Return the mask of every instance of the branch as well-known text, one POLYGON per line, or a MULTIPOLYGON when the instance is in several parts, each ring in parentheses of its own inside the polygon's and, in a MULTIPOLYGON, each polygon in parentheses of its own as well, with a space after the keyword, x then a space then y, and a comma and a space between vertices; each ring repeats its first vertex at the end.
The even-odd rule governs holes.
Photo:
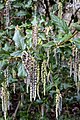
POLYGON ((20 105, 20 101, 19 101, 15 110, 15 111, 12 116, 13 118, 13 120, 15 120, 16 115, 20 105))
POLYGON ((76 32, 66 40, 62 42, 57 45, 58 46, 65 44, 67 42, 72 38, 78 33, 78 31, 74 31, 76 32))

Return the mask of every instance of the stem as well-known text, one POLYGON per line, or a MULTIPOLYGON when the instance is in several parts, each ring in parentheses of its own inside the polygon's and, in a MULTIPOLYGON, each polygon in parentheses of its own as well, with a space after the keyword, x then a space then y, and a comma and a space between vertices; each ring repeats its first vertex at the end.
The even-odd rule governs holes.
POLYGON ((15 120, 16 116, 18 110, 20 105, 20 101, 19 101, 15 110, 15 111, 12 116, 13 116, 13 120, 15 120))
POLYGON ((41 118, 43 118, 44 114, 44 104, 42 104, 41 107, 41 118))
POLYGON ((72 38, 78 33, 78 31, 74 31, 76 32, 66 40, 58 44, 57 47, 58 47, 64 44, 70 40, 72 38))
POLYGON ((29 105, 29 106, 27 110, 27 119, 28 117, 28 113, 32 104, 32 101, 29 105))

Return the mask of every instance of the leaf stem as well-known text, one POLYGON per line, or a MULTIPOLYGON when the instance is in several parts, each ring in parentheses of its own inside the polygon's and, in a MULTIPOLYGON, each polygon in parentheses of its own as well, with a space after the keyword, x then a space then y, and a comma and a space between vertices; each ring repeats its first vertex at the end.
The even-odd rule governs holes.
POLYGON ((72 38, 78 33, 78 31, 74 31, 76 32, 66 40, 58 44, 57 47, 61 46, 62 45, 67 42, 72 38))

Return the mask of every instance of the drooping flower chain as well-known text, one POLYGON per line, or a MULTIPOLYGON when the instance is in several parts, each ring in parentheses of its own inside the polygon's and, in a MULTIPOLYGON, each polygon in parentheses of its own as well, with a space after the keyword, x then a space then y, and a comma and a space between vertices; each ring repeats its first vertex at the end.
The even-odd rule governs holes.
POLYGON ((11 1, 7 0, 6 3, 5 8, 6 6, 5 10, 6 8, 6 27, 10 26, 9 25, 10 20, 9 22, 10 19, 9 18, 9 14, 10 2, 11 1))
POLYGON ((47 67, 47 62, 45 60, 42 62, 41 71, 41 79, 43 84, 44 94, 45 95, 46 82, 47 76, 47 72, 46 65, 47 67))
POLYGON ((61 113, 62 109, 62 97, 59 89, 57 87, 56 90, 56 120, 58 120, 59 117, 61 113))
POLYGON ((77 93, 79 97, 80 95, 80 62, 78 65, 78 80, 77 93))
POLYGON ((80 74, 79 69, 80 71, 79 65, 80 67, 79 63, 79 59, 78 50, 75 45, 74 45, 72 49, 72 57, 70 57, 70 78, 73 74, 75 84, 77 89, 77 93, 79 96, 79 90, 80 92, 79 87, 79 72, 80 74))
POLYGON ((7 111, 9 108, 9 91, 7 89, 7 82, 5 80, 2 84, 2 88, 1 92, 2 96, 1 94, 2 104, 2 110, 4 114, 4 119, 6 120, 7 112, 7 111))
POLYGON ((33 44, 33 48, 36 49, 38 37, 37 38, 38 32, 38 27, 36 23, 35 26, 32 27, 32 34, 33 44))
POLYGON ((22 57, 22 61, 24 65, 25 69, 27 73, 26 83, 27 85, 27 94, 28 92, 28 88, 30 85, 30 100, 31 102, 33 98, 35 101, 36 97, 37 85, 37 64, 35 60, 30 54, 25 51, 24 50, 22 57))

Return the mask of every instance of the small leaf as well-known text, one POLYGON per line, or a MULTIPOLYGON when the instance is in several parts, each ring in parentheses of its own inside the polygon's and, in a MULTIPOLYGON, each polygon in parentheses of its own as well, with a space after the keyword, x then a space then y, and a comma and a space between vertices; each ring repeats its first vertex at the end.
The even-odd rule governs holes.
POLYGON ((0 4, 0 10, 4 8, 4 5, 2 4, 0 4))
POLYGON ((38 104, 42 104, 43 102, 41 99, 37 99, 36 101, 38 104))
POLYGON ((45 44, 43 44, 43 47, 48 48, 49 48, 55 45, 53 41, 51 41, 45 44))
POLYGON ((3 50, 1 50, 0 53, 0 59, 3 59, 1 60, 6 59, 9 57, 9 52, 7 50, 7 52, 3 50))
POLYGON ((21 3, 15 3, 17 4, 13 5, 13 7, 18 8, 22 7, 23 4, 21 3))
POLYGON ((27 77, 27 73, 26 72, 23 64, 21 62, 18 67, 18 76, 21 77, 27 77))
POLYGON ((44 33, 40 33, 39 36, 39 38, 43 39, 41 40, 46 40, 46 35, 44 33))
POLYGON ((9 51, 10 48, 7 43, 6 43, 3 49, 3 50, 8 51, 9 51))
POLYGON ((32 22, 31 22, 34 27, 37 23, 37 19, 36 16, 35 16, 32 22))
POLYGON ((73 41, 78 49, 80 50, 80 38, 75 38, 73 41))
POLYGON ((30 0, 26 3, 28 4, 25 4, 25 8, 29 8, 31 6, 32 2, 32 0, 30 0))
POLYGON ((49 86, 46 87, 46 90, 47 92, 51 90, 54 85, 51 83, 47 85, 49 86))
POLYGON ((16 26, 12 25, 7 28, 10 30, 15 29, 15 27, 16 26))
POLYGON ((73 23, 72 26, 73 27, 78 31, 80 31, 80 25, 77 23, 73 23))
POLYGON ((69 33, 69 31, 68 27, 66 23, 63 19, 61 19, 58 17, 52 14, 51 15, 52 23, 56 25, 55 26, 61 31, 64 32, 69 33))
POLYGON ((8 81, 9 83, 13 83, 18 81, 16 78, 12 78, 12 75, 9 75, 8 81))
POLYGON ((21 57, 21 55, 22 51, 17 51, 10 54, 10 55, 14 57, 21 57))
POLYGON ((0 84, 4 79, 4 75, 3 71, 0 70, 0 84))
POLYGON ((17 48, 19 48, 23 50, 26 48, 26 44, 24 42, 24 38, 21 34, 19 30, 19 29, 16 28, 15 31, 13 38, 14 41, 17 48))
POLYGON ((61 85, 61 89, 64 89, 62 88, 66 89, 72 87, 69 83, 62 83, 61 85))
POLYGON ((3 60, 1 61, 0 62, 0 68, 1 70, 4 66, 4 68, 7 67, 8 63, 8 60, 3 60))
POLYGON ((24 11, 19 11, 16 15, 20 17, 27 15, 26 14, 26 12, 24 11))

